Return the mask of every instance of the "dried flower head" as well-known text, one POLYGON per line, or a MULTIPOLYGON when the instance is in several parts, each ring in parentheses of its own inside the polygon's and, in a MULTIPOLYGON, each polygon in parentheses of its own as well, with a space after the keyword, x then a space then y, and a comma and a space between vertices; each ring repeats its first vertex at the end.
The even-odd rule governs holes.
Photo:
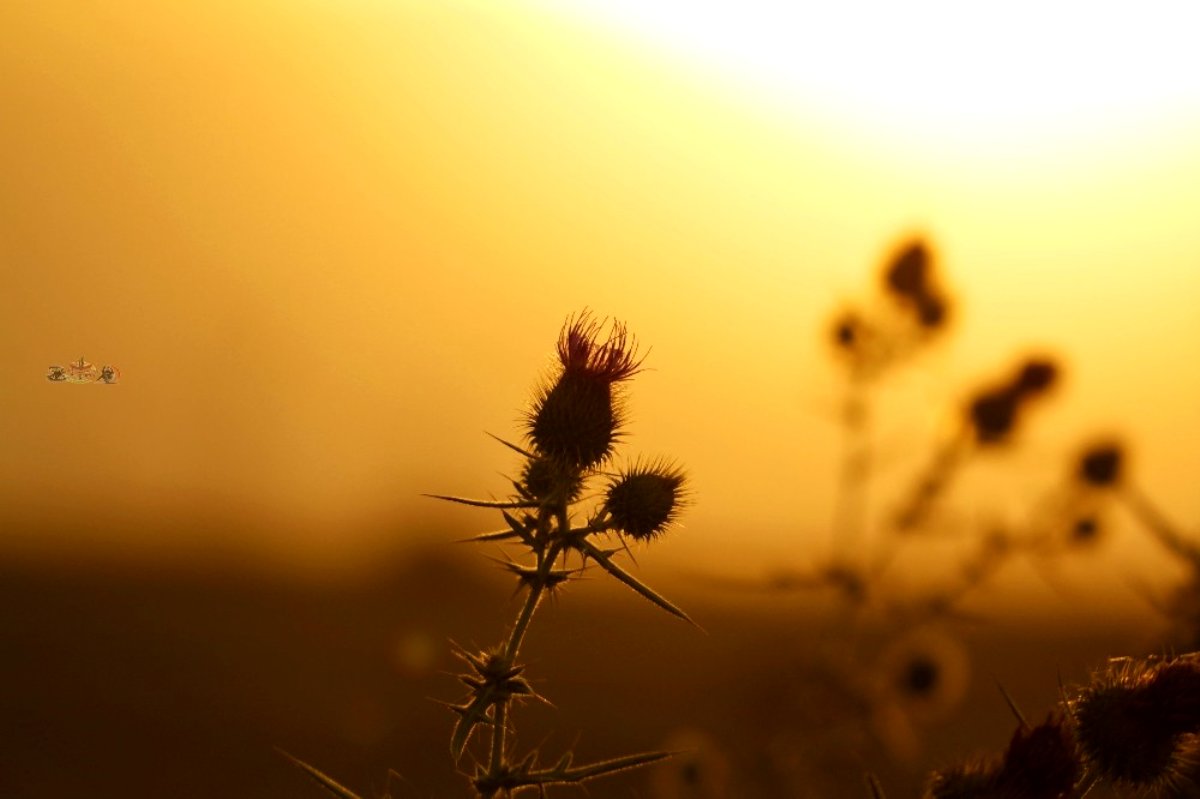
POLYGON ((1088 485, 1100 488, 1113 486, 1120 480, 1124 458, 1122 446, 1115 442, 1103 442, 1089 448, 1080 457, 1077 467, 1077 476, 1080 481, 1088 485))
POLYGON ((1015 425, 1019 406, 1019 396, 1006 387, 977 395, 968 408, 969 420, 977 442, 981 444, 993 444, 1002 442, 1007 439, 1015 425))
POLYGON ((908 635, 893 644, 882 656, 883 695, 885 700, 897 703, 910 716, 917 720, 934 720, 943 717, 956 708, 965 695, 969 680, 969 662, 965 649, 956 640, 930 629, 908 635))
POLYGON ((918 320, 922 327, 931 330, 942 327, 948 319, 948 304, 944 298, 933 294, 922 294, 916 300, 916 310, 918 320))
POLYGON ((679 467, 664 461, 656 461, 649 464, 636 464, 610 481, 606 491, 604 511, 611 516, 612 524, 616 530, 640 540, 646 540, 664 533, 675 520, 681 507, 687 501, 686 476, 679 467))
POLYGON ((641 361, 636 352, 636 344, 621 323, 613 322, 607 336, 603 336, 604 323, 593 320, 588 312, 567 320, 559 337, 557 351, 561 369, 553 382, 539 390, 528 418, 528 435, 539 454, 580 470, 593 468, 609 457, 624 420, 621 400, 613 385, 631 377, 640 370, 641 361))
POLYGON ((859 349, 867 332, 864 321, 856 311, 848 310, 842 313, 835 319, 831 328, 831 341, 836 348, 844 351, 853 352, 859 349))
POLYGON ((1133 789, 1155 789, 1172 784, 1187 770, 1196 733, 1200 731, 1200 664, 1193 658, 1185 657, 1160 661, 1127 659, 1115 660, 1107 670, 1095 676, 1071 703, 1080 752, 1093 771, 1109 780, 1133 789))
POLYGON ((1069 727, 1065 719, 1057 715, 1051 715, 1044 723, 1032 728, 1020 727, 1011 740, 1003 759, 997 782, 1015 795, 1035 799, 1057 799, 1068 796, 1080 778, 1082 770, 1069 727))
POLYGON ((1033 728, 1022 725, 1014 734, 1002 757, 976 761, 942 770, 933 774, 926 790, 926 799, 1063 799, 1071 795, 1082 774, 1082 770, 1068 725, 1063 718, 1053 715, 1044 722, 1033 728))
POLYGON ((1095 543, 1102 531, 1102 527, 1096 516, 1091 514, 1077 516, 1071 524, 1069 532, 1069 542, 1074 545, 1085 546, 1095 543))
POLYGON ((995 444, 1004 443, 1016 427, 1023 405, 1030 399, 1048 391, 1058 379, 1058 368, 1051 360, 1044 358, 1033 358, 1026 360, 1009 383, 982 391, 972 400, 967 409, 968 420, 979 444, 995 444))
POLYGON ((1023 364, 1013 383, 1012 390, 1022 395, 1032 395, 1041 393, 1052 387, 1058 379, 1059 368, 1053 361, 1047 358, 1031 358, 1023 364))
POLYGON ((915 239, 904 244, 893 256, 884 274, 885 288, 899 299, 914 302, 928 292, 928 285, 932 256, 929 248, 923 240, 915 239))

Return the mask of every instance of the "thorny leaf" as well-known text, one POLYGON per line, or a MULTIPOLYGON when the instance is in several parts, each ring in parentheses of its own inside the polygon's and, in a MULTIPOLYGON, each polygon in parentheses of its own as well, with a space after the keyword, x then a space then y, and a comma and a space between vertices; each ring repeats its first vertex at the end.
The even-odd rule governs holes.
POLYGON ((492 724, 496 715, 488 715, 488 708, 514 698, 527 698, 545 701, 520 674, 525 667, 514 665, 498 651, 485 651, 475 655, 452 642, 454 654, 470 666, 474 674, 461 674, 458 679, 470 688, 473 695, 469 702, 462 704, 442 703, 459 716, 451 738, 451 751, 456 761, 460 760, 476 726, 480 724, 492 724))
POLYGON ((667 612, 695 626, 699 626, 682 610, 637 579, 612 561, 612 553, 600 549, 590 542, 583 539, 571 542, 573 546, 588 557, 590 557, 606 571, 644 597, 667 612))
POLYGON ((331 795, 340 799, 361 799, 358 795, 319 770, 281 749, 276 749, 322 787, 331 795))
POLYGON ((582 570, 576 569, 563 569, 551 570, 543 574, 537 566, 526 566, 510 560, 501 560, 495 559, 505 568, 517 576, 521 585, 533 585, 539 583, 543 585, 545 589, 552 590, 582 570))
POLYGON ((491 720, 485 713, 494 700, 489 689, 477 694, 467 705, 447 705, 460 716, 452 733, 450 748, 455 761, 461 760, 471 734, 476 726, 482 723, 490 724, 491 720))
POLYGON ((866 783, 873 799, 886 799, 882 785, 877 777, 874 774, 868 773, 865 776, 866 783))
POLYGON ((532 458, 536 457, 534 453, 530 452, 515 444, 499 437, 491 433, 485 433, 503 445, 528 458, 532 458))
POLYGON ((423 496, 475 507, 498 508, 535 508, 539 506, 537 502, 517 500, 480 500, 449 495, 433 494, 421 494, 423 496))
POLYGON ((486 799, 502 791, 510 792, 525 787, 536 787, 540 789, 553 784, 575 784, 599 777, 657 762, 673 756, 675 752, 648 752, 616 758, 578 767, 571 768, 572 757, 568 752, 552 767, 538 770, 533 768, 537 753, 532 753, 519 764, 494 774, 480 767, 472 781, 477 791, 486 799))
POLYGON ((484 533, 462 539, 458 539, 457 543, 481 543, 505 540, 519 537, 520 534, 511 530, 504 530, 484 533))

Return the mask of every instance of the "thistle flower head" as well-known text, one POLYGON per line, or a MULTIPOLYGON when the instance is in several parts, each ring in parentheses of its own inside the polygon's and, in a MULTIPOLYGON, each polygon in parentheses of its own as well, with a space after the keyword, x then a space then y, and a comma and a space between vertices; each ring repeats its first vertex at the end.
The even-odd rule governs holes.
POLYGON ((641 361, 636 352, 636 345, 621 322, 613 322, 607 337, 601 340, 604 323, 594 321, 586 311, 577 317, 569 318, 559 336, 557 351, 560 368, 553 381, 539 390, 528 418, 528 434, 539 454, 579 470, 593 468, 610 455, 624 421, 621 400, 613 385, 631 377, 640 370, 641 361))
POLYGON ((604 509, 611 518, 614 529, 639 540, 647 540, 664 533, 676 519, 680 509, 687 501, 686 476, 679 467, 664 461, 657 461, 647 464, 637 464, 610 480, 605 493, 604 509))
POLYGON ((642 358, 638 356, 636 340, 628 333, 624 324, 614 320, 606 337, 601 340, 606 321, 595 321, 587 310, 577 316, 569 318, 560 333, 557 348, 558 357, 564 372, 584 376, 599 382, 610 384, 628 379, 641 370, 642 358))
POLYGON ((1040 725, 1030 728, 1024 725, 1016 731, 1003 755, 934 772, 926 790, 926 799, 1063 799, 1071 795, 1082 774, 1082 770, 1068 724, 1063 718, 1053 715, 1040 725))
POLYGON ((1069 542, 1074 545, 1081 546, 1091 545, 1098 539, 1102 532, 1102 526, 1095 515, 1083 514, 1074 519, 1069 530, 1069 542))
POLYGON ((1058 715, 1051 715, 1046 721, 1034 728, 1019 728, 1011 740, 1002 762, 998 782, 1018 796, 1047 799, 1057 799, 1068 796, 1080 778, 1082 771, 1072 735, 1066 720, 1058 715))
POLYGON ((1071 703, 1079 749, 1092 770, 1110 780, 1134 789, 1152 789, 1172 784, 1189 768, 1196 733, 1200 732, 1200 664, 1189 657, 1157 662, 1122 659, 1096 677, 1071 703))

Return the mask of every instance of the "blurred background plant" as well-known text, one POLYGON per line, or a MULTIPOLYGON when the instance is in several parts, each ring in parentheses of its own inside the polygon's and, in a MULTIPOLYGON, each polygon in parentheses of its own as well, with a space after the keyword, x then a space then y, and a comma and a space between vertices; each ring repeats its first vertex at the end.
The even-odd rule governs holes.
MULTIPOLYGON (((1032 713, 1056 702, 1055 672, 1074 685, 1107 656, 1153 651, 1197 614, 1192 564, 1172 542, 1196 533, 1200 330, 1195 187, 1200 185, 1200 70, 1194 69, 1194 13, 1154 3, 1129 11, 1022 0, 998 15, 975 3, 790 4, 756 0, 478 0, 284 3, 13 0, 0 4, 0 206, 0 572, 0 795, 34 799, 128 795, 288 797, 320 791, 273 753, 279 745, 371 795, 413 799, 471 793, 445 753, 452 717, 425 697, 454 699, 448 639, 492 645, 520 609, 510 573, 447 543, 478 530, 480 510, 429 502, 420 491, 508 496, 511 484, 479 477, 519 469, 518 456, 478 433, 514 429, 513 404, 529 387, 516 365, 541 358, 564 310, 589 305, 618 313, 663 355, 639 380, 625 446, 677 454, 696 483, 686 534, 662 537, 636 573, 688 610, 709 635, 645 611, 643 599, 598 571, 563 603, 543 603, 523 650, 532 686, 556 700, 519 709, 520 743, 597 762, 618 753, 669 750, 680 730, 701 738, 742 796, 779 796, 854 792, 872 771, 893 797, 918 795, 927 769, 1002 743, 1013 722, 991 678, 1032 713), (850 310, 900 349, 865 384, 870 451, 864 503, 845 501, 842 421, 850 354, 830 343, 836 316, 850 310), (932 655, 888 674, 916 648, 966 652, 966 695, 934 693, 924 715, 901 697, 930 681, 932 655), (121 365, 112 390, 75 393, 44 379, 46 366, 93 351, 121 365), (1080 483, 1076 458, 1107 440, 1124 453, 1120 484, 1103 489, 1080 483), (986 394, 1018 419, 1006 443, 968 435, 967 405, 986 394), (762 565, 820 590, 718 592, 696 572, 762 584, 762 565), (1053 356, 1061 379, 1039 396, 1011 389, 1024 362, 1053 356), (949 609, 902 638, 872 627, 884 618, 919 619, 949 593, 949 609), (1147 500, 1178 536, 1145 536, 1129 488, 1147 500), (889 529, 944 461, 912 533, 889 529), (868 517, 857 532, 834 537, 840 506, 868 517), (927 270, 887 268, 919 242, 927 270)), ((659 782, 656 768, 611 776, 605 795, 647 796, 659 782)))
MULTIPOLYGON (((1194 577, 1199 552, 1126 477, 1126 447, 1117 438, 1097 436, 1074 453, 1059 455, 1067 465, 1063 479, 1034 497, 1017 497, 1028 507, 1016 523, 996 518, 1004 498, 990 491, 985 508, 975 499, 970 514, 954 507, 954 479, 977 459, 1004 459, 1020 445, 1022 429, 1036 423, 1037 408, 1063 381, 1058 358, 1040 353, 1021 357, 1005 378, 994 379, 945 404, 951 410, 914 472, 893 496, 874 496, 881 461, 874 420, 893 373, 913 366, 951 330, 955 306, 931 243, 922 237, 902 241, 886 258, 870 302, 846 306, 833 319, 828 342, 844 373, 844 392, 837 418, 842 429, 843 447, 828 559, 810 568, 776 567, 763 580, 709 576, 709 582, 730 589, 754 592, 824 594, 834 603, 818 642, 798 642, 786 665, 798 684, 771 723, 784 731, 775 766, 796 796, 812 789, 836 794, 865 769, 863 759, 832 756, 831 750, 863 752, 873 746, 878 757, 910 764, 920 761, 927 730, 955 715, 967 694, 972 668, 961 630, 988 622, 965 608, 965 601, 1015 558, 1022 557, 1056 590, 1064 590, 1059 572, 1063 559, 1090 551, 1104 542, 1116 500, 1122 500, 1149 533, 1189 570, 1181 585, 1156 603, 1173 628, 1166 640, 1130 642, 1136 650, 1159 645, 1194 649, 1194 577), (942 560, 944 574, 927 575, 921 586, 895 579, 896 565, 950 545, 957 557, 942 560)), ((934 797, 1026 795, 997 776, 973 794, 958 776, 936 784, 934 797)), ((907 435, 901 446, 915 448, 907 435)))

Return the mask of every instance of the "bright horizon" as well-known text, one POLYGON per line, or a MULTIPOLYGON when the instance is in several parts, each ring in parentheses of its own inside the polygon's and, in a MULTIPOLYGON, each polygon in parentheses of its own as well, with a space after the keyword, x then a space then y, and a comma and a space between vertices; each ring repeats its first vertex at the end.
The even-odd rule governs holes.
MULTIPOLYGON (((920 0, 902 5, 863 1, 829 4, 788 4, 762 0, 687 2, 680 0, 573 0, 565 6, 589 20, 746 91, 757 92, 767 105, 805 107, 890 138, 901 137, 908 146, 982 152, 1002 141, 1037 150, 1058 150, 1080 140, 1101 145, 1193 120, 1200 111, 1200 60, 1189 36, 1200 24, 1200 11, 1192 3, 1154 2, 1133 7, 1060 0, 1049 2, 1022 0, 997 7, 940 0, 920 0)), ((562 10, 565 5, 545 3, 544 7, 562 10)))
MULTIPOLYGON (((0 266, 5 272, 0 331, 13 346, 3 360, 0 479, 5 519, 48 523, 71 497, 77 538, 49 542, 10 534, 7 549, 184 557, 207 546, 312 569, 364 564, 399 536, 490 527, 489 516, 434 507, 420 492, 502 493, 513 462, 483 431, 511 438, 564 317, 585 307, 622 320, 653 351, 632 391, 630 456, 671 454, 694 474, 697 500, 659 564, 755 566, 794 555, 799 566, 826 546, 839 432, 830 418, 840 385, 823 336, 843 303, 869 301, 885 253, 910 234, 927 234, 960 310, 948 340, 899 376, 884 398, 886 439, 900 455, 899 477, 966 390, 1005 371, 1019 354, 1044 348, 1068 360, 1066 385, 1018 450, 985 466, 964 489, 996 479, 1011 490, 995 513, 1016 515, 1026 495, 1059 476, 1079 440, 1110 429, 1132 441, 1142 479, 1183 523, 1200 517, 1192 476, 1200 467, 1200 314, 1199 70, 1182 70, 1179 42, 1193 27, 1155 23, 1094 14, 1075 63, 1088 73, 1078 86, 1046 64, 1074 7, 1057 5, 1041 34, 1021 27, 1033 5, 1018 5, 977 41, 938 35, 931 15, 969 13, 933 3, 860 32, 864 62, 833 44, 853 32, 865 6, 821 12, 799 61, 781 47, 798 21, 772 17, 774 5, 700 4, 689 17, 672 4, 580 3, 576 12, 484 3, 184 3, 146 9, 139 3, 43 5, 29 0, 0 10, 0 90, 17 123, 0 127, 0 158, 13 187, 0 195, 0 266), (45 367, 80 357, 120 365, 123 384, 112 389, 47 384, 45 367), (142 522, 195 505, 249 520, 245 530, 150 530, 142 522), (1033 55, 1008 82, 1004 43, 1025 42, 1033 55), (950 76, 940 67, 956 53, 967 61, 950 76), (895 67, 906 45, 919 51, 911 65, 895 67), (1105 58, 1125 33, 1130 43, 1120 58, 1105 58), (973 99, 975 82, 997 90, 973 99)), ((1113 544, 1127 554, 1139 546, 1131 534, 1113 544)))

